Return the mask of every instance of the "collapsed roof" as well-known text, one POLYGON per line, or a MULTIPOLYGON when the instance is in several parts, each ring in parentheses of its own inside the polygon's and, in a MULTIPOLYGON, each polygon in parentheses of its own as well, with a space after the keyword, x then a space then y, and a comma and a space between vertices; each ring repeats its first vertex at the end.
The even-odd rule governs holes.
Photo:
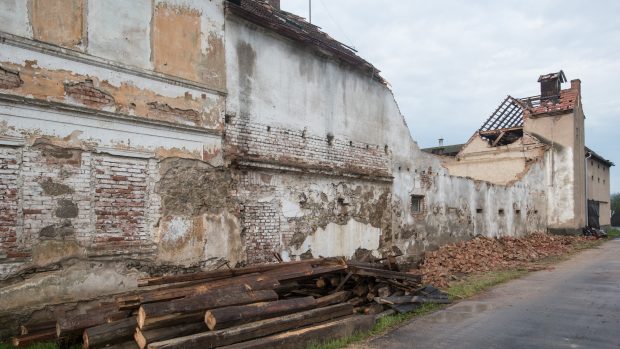
POLYGON ((334 39, 324 32, 317 26, 307 22, 304 18, 282 10, 273 6, 268 2, 260 0, 228 0, 226 4, 227 10, 239 17, 289 38, 306 44, 323 54, 334 57, 349 64, 365 73, 370 77, 385 85, 388 83, 379 75, 379 70, 371 64, 357 55, 355 49, 340 42, 334 39))

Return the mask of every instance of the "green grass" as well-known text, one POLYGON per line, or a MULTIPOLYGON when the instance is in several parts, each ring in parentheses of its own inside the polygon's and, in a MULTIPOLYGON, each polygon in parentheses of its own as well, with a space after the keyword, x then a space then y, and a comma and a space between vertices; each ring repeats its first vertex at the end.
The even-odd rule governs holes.
POLYGON ((515 270, 509 270, 495 271, 472 275, 461 281, 454 283, 453 282, 446 292, 451 296, 453 300, 458 300, 470 297, 489 288, 522 276, 528 273, 528 271, 524 269, 517 269, 515 270))
MULTIPOLYGON (((26 348, 30 349, 57 349, 59 348, 57 344, 53 342, 46 342, 44 343, 36 343, 31 345, 26 348)), ((11 349, 16 348, 10 344, 4 343, 0 343, 0 349, 11 349)))
POLYGON ((609 239, 613 239, 618 238, 620 237, 620 230, 613 228, 608 228, 606 232, 608 236, 609 239))

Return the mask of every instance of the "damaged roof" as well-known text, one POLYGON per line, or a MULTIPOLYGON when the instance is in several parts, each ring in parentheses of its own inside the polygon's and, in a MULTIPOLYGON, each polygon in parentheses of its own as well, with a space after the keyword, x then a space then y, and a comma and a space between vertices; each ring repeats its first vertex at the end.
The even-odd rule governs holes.
POLYGON ((453 144, 455 145, 450 145, 434 147, 426 148, 421 149, 422 151, 436 155, 451 156, 456 156, 465 145, 466 144, 453 144))
POLYGON ((615 165, 614 163, 604 158, 598 154, 588 147, 587 146, 585 147, 586 157, 588 153, 590 153, 592 158, 597 160, 602 163, 610 167, 615 165))
POLYGON ((560 114, 572 111, 575 107, 579 92, 577 88, 568 88, 560 91, 560 95, 555 97, 547 98, 542 98, 538 96, 531 97, 520 99, 526 103, 528 116, 535 116, 541 114, 560 114))
POLYGON ((260 0, 228 0, 226 4, 227 9, 232 13, 253 23, 274 31, 284 36, 309 45, 315 48, 320 52, 337 58, 365 72, 371 77, 385 85, 388 83, 379 75, 379 70, 371 64, 357 55, 354 49, 334 39, 324 32, 319 27, 307 22, 304 18, 271 6, 268 2, 260 0))

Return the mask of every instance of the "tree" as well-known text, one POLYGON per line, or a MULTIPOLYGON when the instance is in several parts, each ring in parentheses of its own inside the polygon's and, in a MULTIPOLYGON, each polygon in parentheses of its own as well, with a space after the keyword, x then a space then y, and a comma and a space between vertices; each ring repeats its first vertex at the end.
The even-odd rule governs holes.
POLYGON ((611 195, 611 210, 612 214, 615 212, 620 212, 620 193, 615 193, 611 195))

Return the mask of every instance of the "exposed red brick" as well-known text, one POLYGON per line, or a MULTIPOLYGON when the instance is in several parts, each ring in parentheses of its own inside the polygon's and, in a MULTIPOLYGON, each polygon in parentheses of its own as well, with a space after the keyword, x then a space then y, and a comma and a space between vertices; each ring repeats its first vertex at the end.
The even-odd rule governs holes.
POLYGON ((14 72, 0 67, 0 89, 11 89, 20 87, 23 83, 20 77, 18 72, 14 72))
POLYGON ((85 105, 97 107, 104 106, 110 106, 115 105, 115 100, 111 95, 99 89, 95 88, 92 80, 88 79, 83 82, 71 84, 65 84, 65 90, 66 94, 74 99, 79 101, 85 105))

